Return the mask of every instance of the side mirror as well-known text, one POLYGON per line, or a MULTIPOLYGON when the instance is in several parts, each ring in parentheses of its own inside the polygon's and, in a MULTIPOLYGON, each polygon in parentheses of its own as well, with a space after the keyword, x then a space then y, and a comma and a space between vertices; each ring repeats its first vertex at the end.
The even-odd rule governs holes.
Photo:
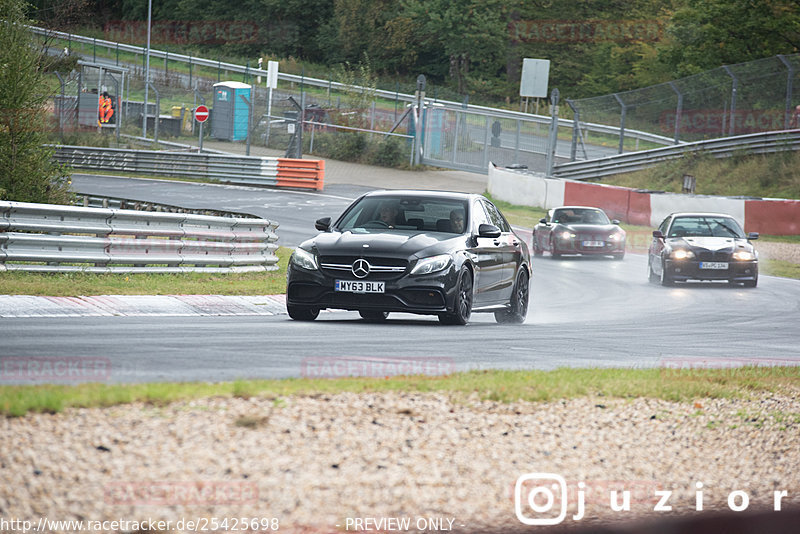
POLYGON ((656 230, 652 232, 653 237, 659 239, 664 239, 664 237, 663 233, 659 230, 656 230))
POLYGON ((757 232, 750 232, 748 235, 748 240, 757 240, 759 237, 759 233, 757 232))
POLYGON ((614 219, 610 222, 614 225, 619 225, 620 223, 621 222, 617 219, 614 219))
POLYGON ((498 238, 501 234, 501 230, 497 227, 493 225, 489 224, 480 224, 478 231, 478 237, 487 238, 498 238))
POLYGON ((319 218, 315 223, 315 229, 326 232, 330 231, 331 219, 330 217, 319 218))
POLYGON ((546 218, 542 218, 538 221, 541 223, 546 225, 548 224, 546 218))

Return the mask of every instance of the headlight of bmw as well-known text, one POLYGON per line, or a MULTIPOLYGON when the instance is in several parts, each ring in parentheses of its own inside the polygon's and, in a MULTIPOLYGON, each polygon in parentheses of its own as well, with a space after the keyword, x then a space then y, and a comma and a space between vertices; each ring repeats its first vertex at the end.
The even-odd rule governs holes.
POLYGON ((616 233, 616 232, 609 235, 609 239, 613 241, 621 241, 623 238, 623 234, 621 233, 616 233))
POLYGON ((755 259, 755 255, 751 252, 746 250, 741 250, 733 253, 733 259, 741 261, 751 261, 755 259))
POLYGON ((677 260, 691 259, 695 257, 694 253, 692 251, 684 249, 675 249, 671 254, 671 258, 677 260))
POLYGON ((308 270, 318 270, 318 265, 316 255, 310 252, 300 248, 296 248, 289 261, 296 266, 308 270))
POLYGON ((412 275, 425 275, 443 270, 449 266, 451 261, 451 255, 446 254, 419 259, 411 272, 412 275))
POLYGON ((576 234, 568 231, 564 231, 560 233, 559 237, 564 240, 567 240, 576 237, 576 234))

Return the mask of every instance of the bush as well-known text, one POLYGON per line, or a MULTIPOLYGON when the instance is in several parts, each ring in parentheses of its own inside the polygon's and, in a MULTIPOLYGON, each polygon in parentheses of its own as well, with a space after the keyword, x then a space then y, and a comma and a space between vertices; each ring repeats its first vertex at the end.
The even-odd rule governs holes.
MULTIPOLYGON (((387 167, 408 168, 408 162, 410 148, 406 139, 388 138, 374 133, 372 137, 368 134, 348 132, 344 133, 329 132, 315 134, 314 138, 313 155, 339 160, 387 167)), ((304 136, 305 150, 310 150, 310 135, 304 136)))

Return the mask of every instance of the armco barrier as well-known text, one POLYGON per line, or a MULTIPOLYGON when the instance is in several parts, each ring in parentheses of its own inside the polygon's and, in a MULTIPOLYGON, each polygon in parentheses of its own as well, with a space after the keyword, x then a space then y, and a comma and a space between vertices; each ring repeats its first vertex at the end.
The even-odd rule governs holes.
POLYGON ((277 224, 266 219, 223 217, 175 213, 165 213, 0 201, 0 271, 15 270, 46 272, 145 272, 152 273, 175 272, 231 272, 277 270, 277 224))
POLYGON ((301 188, 322 190, 324 185, 324 161, 267 157, 253 157, 223 154, 193 153, 145 150, 134 150, 60 145, 55 147, 54 157, 57 162, 78 169, 88 169, 176 177, 202 178, 217 181, 241 184, 301 188))
POLYGON ((686 211, 716 212, 731 215, 744 226, 744 230, 774 235, 800 235, 800 200, 764 199, 755 199, 656 192, 568 180, 547 178, 541 173, 532 173, 495 167, 490 163, 489 168, 488 192, 495 198, 515 204, 548 209, 563 205, 581 205, 601 207, 611 216, 629 224, 656 227, 670 213, 686 211))

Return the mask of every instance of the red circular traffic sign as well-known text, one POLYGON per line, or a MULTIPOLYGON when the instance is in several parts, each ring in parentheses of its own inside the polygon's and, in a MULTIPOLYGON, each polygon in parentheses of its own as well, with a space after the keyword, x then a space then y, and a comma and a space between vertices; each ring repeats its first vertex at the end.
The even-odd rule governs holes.
POLYGON ((204 122, 208 119, 209 113, 209 109, 204 105, 199 105, 195 110, 195 119, 199 122, 204 122))

